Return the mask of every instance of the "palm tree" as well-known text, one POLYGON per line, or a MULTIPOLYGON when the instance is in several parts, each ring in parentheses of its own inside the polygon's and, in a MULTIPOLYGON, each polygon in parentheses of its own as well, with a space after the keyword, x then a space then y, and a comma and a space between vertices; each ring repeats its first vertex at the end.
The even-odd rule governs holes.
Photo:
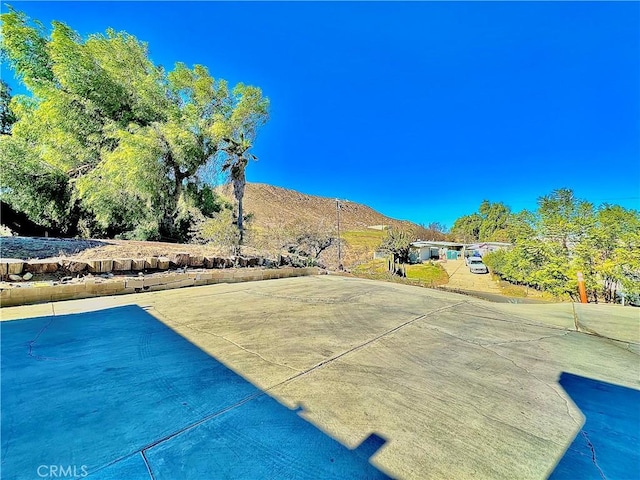
POLYGON ((225 138, 226 145, 224 150, 227 154, 226 160, 222 166, 222 171, 228 171, 233 185, 234 196, 238 203, 238 210, 237 225, 239 233, 239 244, 243 244, 243 199, 246 182, 245 170, 249 160, 257 160, 256 156, 247 151, 253 146, 250 141, 241 133, 239 141, 231 138, 225 138))

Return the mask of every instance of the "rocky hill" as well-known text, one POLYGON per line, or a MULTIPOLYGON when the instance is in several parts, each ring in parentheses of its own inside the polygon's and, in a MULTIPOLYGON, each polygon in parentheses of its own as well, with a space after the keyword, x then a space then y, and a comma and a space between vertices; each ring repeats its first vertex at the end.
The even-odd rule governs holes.
MULTIPOLYGON (((246 213, 252 215, 251 225, 260 228, 267 228, 280 227, 284 225, 308 225, 316 227, 323 226, 327 228, 335 228, 336 222, 336 199, 304 194, 293 190, 259 183, 247 183, 244 198, 244 209, 246 213)), ((342 207, 340 213, 341 230, 362 230, 372 226, 416 226, 409 222, 392 219, 380 213, 365 205, 352 202, 342 202, 342 207)), ((232 188, 226 184, 222 189, 222 193, 232 199, 232 188)))

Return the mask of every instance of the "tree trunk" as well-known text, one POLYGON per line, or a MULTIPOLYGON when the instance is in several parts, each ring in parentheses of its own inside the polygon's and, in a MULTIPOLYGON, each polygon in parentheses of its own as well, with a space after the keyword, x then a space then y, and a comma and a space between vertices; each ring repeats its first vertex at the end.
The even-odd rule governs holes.
POLYGON ((174 199, 175 207, 176 209, 182 193, 182 182, 184 178, 181 176, 178 168, 176 168, 175 171, 175 182, 174 199))
POLYGON ((244 237, 243 232, 243 204, 242 197, 238 198, 238 218, 239 240, 239 244, 242 245, 244 237))
POLYGON ((239 232, 239 244, 242 245, 244 240, 243 217, 243 199, 246 182, 245 171, 246 162, 239 161, 231 167, 231 177, 233 182, 234 194, 235 197, 238 202, 238 213, 237 224, 239 232))

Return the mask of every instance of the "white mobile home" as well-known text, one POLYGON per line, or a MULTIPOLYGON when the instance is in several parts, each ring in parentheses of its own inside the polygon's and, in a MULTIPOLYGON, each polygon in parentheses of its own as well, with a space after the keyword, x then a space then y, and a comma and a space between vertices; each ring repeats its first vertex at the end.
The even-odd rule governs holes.
POLYGON ((438 241, 417 241, 412 243, 411 242, 409 258, 412 263, 419 263, 426 260, 443 258, 450 259, 456 259, 461 256, 465 245, 461 243, 438 241))

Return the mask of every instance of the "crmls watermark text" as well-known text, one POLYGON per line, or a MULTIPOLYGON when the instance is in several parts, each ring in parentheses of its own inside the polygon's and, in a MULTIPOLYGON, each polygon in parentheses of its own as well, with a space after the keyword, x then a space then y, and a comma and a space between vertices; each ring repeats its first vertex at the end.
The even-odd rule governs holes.
POLYGON ((37 475, 41 478, 69 478, 86 477, 88 474, 87 466, 83 465, 79 466, 75 465, 40 465, 37 469, 37 475))

